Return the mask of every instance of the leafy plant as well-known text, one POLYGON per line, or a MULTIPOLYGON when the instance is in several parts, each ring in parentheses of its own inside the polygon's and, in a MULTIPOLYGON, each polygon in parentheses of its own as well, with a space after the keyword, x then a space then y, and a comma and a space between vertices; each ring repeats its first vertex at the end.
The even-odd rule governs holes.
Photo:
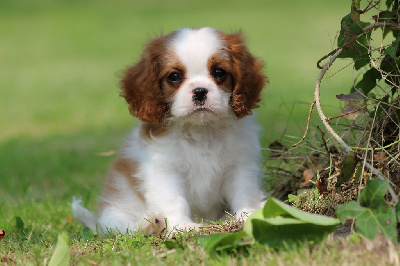
MULTIPOLYGON (((324 137, 324 132, 320 129, 325 154, 329 156, 331 162, 325 173, 319 172, 316 186, 320 194, 324 197, 328 197, 336 192, 331 188, 336 188, 338 202, 344 198, 340 192, 343 187, 353 187, 365 184, 367 179, 376 178, 381 180, 369 181, 359 197, 359 203, 351 202, 345 205, 339 206, 337 214, 342 217, 357 218, 356 229, 367 237, 372 238, 380 231, 393 241, 397 241, 396 214, 400 207, 392 208, 398 201, 398 196, 385 177, 389 177, 391 184, 398 184, 400 180, 400 165, 398 160, 400 137, 400 111, 398 107, 400 103, 400 49, 400 16, 399 1, 393 0, 370 0, 366 1, 352 0, 350 12, 341 21, 341 27, 337 42, 338 47, 319 60, 317 64, 321 71, 316 84, 313 102, 310 109, 310 116, 315 105, 320 118, 326 129, 331 134, 332 138, 329 142, 324 137), (337 58, 346 58, 350 59, 357 75, 349 94, 341 94, 336 97, 345 102, 342 113, 333 117, 326 117, 321 106, 320 97, 320 86, 325 74, 337 58), (344 118, 350 121, 349 123, 330 122, 330 120, 344 118), (388 204, 384 197, 387 192, 392 205, 388 204), (365 21, 365 14, 372 14, 369 20, 365 21), (324 66, 319 65, 323 60, 327 60, 324 66)), ((326 159, 321 161, 320 156, 311 163, 320 163, 324 166, 328 165, 326 159)), ((301 141, 305 139, 306 133, 301 141)))
POLYGON ((382 232, 385 236, 395 242, 397 242, 397 221, 395 209, 387 203, 384 197, 387 193, 390 185, 387 180, 372 179, 367 181, 365 188, 361 192, 358 199, 358 202, 353 201, 345 204, 339 205, 336 212, 337 216, 344 222, 346 218, 356 219, 355 226, 358 232, 371 240, 376 237, 378 231, 382 232))
MULTIPOLYGON (((400 118, 399 103, 399 88, 400 82, 399 75, 400 53, 399 49, 400 39, 400 15, 399 2, 394 0, 387 0, 383 2, 376 0, 367 1, 366 7, 361 9, 361 0, 353 0, 350 13, 342 19, 340 34, 338 38, 338 48, 332 52, 339 52, 338 58, 351 58, 354 62, 354 68, 360 72, 361 79, 352 86, 350 95, 342 95, 338 98, 347 102, 341 116, 350 119, 347 115, 352 115, 353 119, 357 118, 359 112, 369 106, 369 115, 373 122, 366 125, 365 135, 357 142, 366 144, 367 148, 359 147, 350 148, 357 151, 357 159, 366 158, 364 165, 368 167, 380 180, 368 180, 357 201, 338 206, 336 213, 342 221, 346 218, 356 219, 356 228, 359 233, 370 239, 374 238, 379 231, 394 242, 397 242, 397 221, 396 214, 400 208, 398 204, 395 209, 385 201, 384 197, 389 191, 392 202, 397 203, 397 197, 392 189, 388 180, 384 179, 381 173, 386 172, 393 182, 398 182, 400 168, 395 156, 398 152, 396 145, 399 141, 400 135, 398 135, 400 118), (371 23, 363 22, 360 16, 374 10, 371 23), (372 36, 372 32, 378 30, 382 32, 380 45, 376 47, 376 40, 372 36), (386 152, 373 152, 382 150, 386 152), (365 163, 371 160, 371 164, 365 163)), ((355 162, 351 168, 353 173, 360 168, 360 163, 355 162)))

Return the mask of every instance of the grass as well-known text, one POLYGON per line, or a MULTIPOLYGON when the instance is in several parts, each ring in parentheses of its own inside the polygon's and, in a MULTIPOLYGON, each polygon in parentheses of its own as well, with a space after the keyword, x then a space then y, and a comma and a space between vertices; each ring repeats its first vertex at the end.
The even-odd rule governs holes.
MULTIPOLYGON (((163 1, 159 0, 139 1, 49 0, 19 1, 5 0, 0 2, 0 99, 0 227, 8 233, 0 243, 0 263, 17 264, 42 264, 50 259, 59 233, 65 230, 70 238, 71 262, 75 264, 145 264, 204 264, 214 263, 202 251, 195 238, 184 240, 188 243, 186 248, 169 251, 158 240, 137 235, 87 239, 81 225, 71 219, 70 203, 72 195, 82 196, 85 204, 93 209, 102 181, 113 158, 105 155, 116 151, 135 122, 128 114, 126 103, 118 95, 118 72, 138 57, 146 40, 162 31, 166 32, 186 26, 212 26, 227 32, 242 29, 247 37, 250 50, 267 62, 266 72, 271 81, 264 95, 265 100, 258 112, 260 122, 264 129, 262 137, 263 144, 282 137, 286 134, 301 137, 318 71, 315 66, 317 60, 330 50, 342 16, 349 12, 349 3, 345 0, 326 2, 316 0, 303 2, 257 1, 163 1)), ((261 246, 254 247, 247 256, 238 255, 224 258, 223 263, 287 264, 337 262, 352 262, 340 251, 342 243, 328 241, 325 245, 312 250, 305 246, 301 250, 276 252, 261 246)), ((334 95, 348 92, 351 75, 341 72, 325 83, 322 100, 328 108, 328 113, 336 114, 340 112, 334 95)), ((374 259, 379 262, 380 254, 374 259)))

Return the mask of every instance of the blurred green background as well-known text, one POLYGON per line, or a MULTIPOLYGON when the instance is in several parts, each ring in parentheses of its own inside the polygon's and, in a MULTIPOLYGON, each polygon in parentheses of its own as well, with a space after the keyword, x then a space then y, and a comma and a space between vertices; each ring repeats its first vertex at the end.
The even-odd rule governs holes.
MULTIPOLYGON (((241 29, 247 38, 249 50, 266 61, 266 73, 271 81, 265 91, 262 106, 257 111, 262 128, 262 142, 266 144, 287 134, 298 138, 302 136, 319 71, 316 67, 317 60, 335 47, 335 37, 340 27, 340 19, 350 11, 350 0, 335 0, 279 1, 267 0, 173 1, 151 0, 142 1, 60 0, 0 0, 0 213, 14 214, 15 207, 48 200, 46 204, 55 204, 68 213, 70 197, 75 194, 83 196, 85 201, 91 201, 98 192, 113 156, 105 156, 104 152, 118 150, 124 138, 135 123, 135 119, 129 115, 125 101, 118 96, 118 77, 121 70, 138 58, 146 41, 162 32, 166 33, 178 28, 189 27, 211 26, 226 32, 232 32, 241 29)), ((340 105, 333 95, 348 92, 352 83, 351 71, 342 71, 323 82, 322 100, 328 115, 340 114, 340 105)), ((335 67, 339 69, 347 64, 342 61, 335 67)))

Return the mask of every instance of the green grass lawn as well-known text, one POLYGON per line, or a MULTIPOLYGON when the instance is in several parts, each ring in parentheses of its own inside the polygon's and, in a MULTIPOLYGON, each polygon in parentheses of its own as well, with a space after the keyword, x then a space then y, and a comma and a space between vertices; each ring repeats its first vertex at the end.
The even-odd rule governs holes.
MULTIPOLYGON (((207 256, 194 244, 189 248, 164 255, 162 247, 151 247, 152 240, 137 236, 85 241, 81 225, 71 220, 70 202, 73 195, 82 196, 85 204, 93 208, 104 177, 113 158, 103 154, 118 149, 126 135, 135 124, 135 119, 129 115, 126 104, 118 95, 118 75, 123 68, 139 57, 144 43, 161 32, 167 32, 183 27, 211 26, 227 32, 243 29, 251 51, 266 61, 266 73, 271 81, 264 93, 264 102, 257 112, 263 129, 262 142, 266 143, 282 138, 284 134, 301 137, 312 98, 317 74, 316 61, 332 49, 341 17, 348 13, 350 5, 348 0, 324 1, 276 1, 270 0, 248 1, 239 0, 201 1, 173 1, 151 0, 147 1, 43 0, 1 0, 0 8, 0 229, 5 229, 7 234, 0 244, 0 263, 42 264, 51 257, 59 232, 66 231, 70 236, 72 261, 76 263, 96 264, 123 263, 196 263, 207 262, 207 256), (23 228, 15 223, 18 216, 24 222, 23 228), (192 249, 197 250, 196 255, 188 255, 192 249)), ((350 71, 340 73, 323 83, 322 98, 328 114, 338 114, 340 106, 333 95, 348 92, 352 79, 350 71)), ((282 259, 262 247, 256 247, 247 258, 249 262, 264 263, 278 263, 282 259)), ((307 262, 323 262, 326 251, 316 252, 317 259, 305 251, 297 252, 293 261, 289 252, 282 261, 288 263, 303 259, 307 262)))

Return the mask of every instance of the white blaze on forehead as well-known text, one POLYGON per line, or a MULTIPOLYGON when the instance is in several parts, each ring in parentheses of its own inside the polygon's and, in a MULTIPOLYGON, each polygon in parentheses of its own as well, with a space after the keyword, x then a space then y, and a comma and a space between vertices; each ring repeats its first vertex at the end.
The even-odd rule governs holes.
POLYGON ((179 31, 177 35, 172 42, 172 44, 174 51, 179 58, 180 62, 186 67, 187 72, 187 76, 193 76, 203 74, 207 74, 207 64, 210 57, 219 51, 223 47, 223 43, 219 38, 217 33, 215 29, 210 28, 206 28, 194 29, 186 28, 179 31))

